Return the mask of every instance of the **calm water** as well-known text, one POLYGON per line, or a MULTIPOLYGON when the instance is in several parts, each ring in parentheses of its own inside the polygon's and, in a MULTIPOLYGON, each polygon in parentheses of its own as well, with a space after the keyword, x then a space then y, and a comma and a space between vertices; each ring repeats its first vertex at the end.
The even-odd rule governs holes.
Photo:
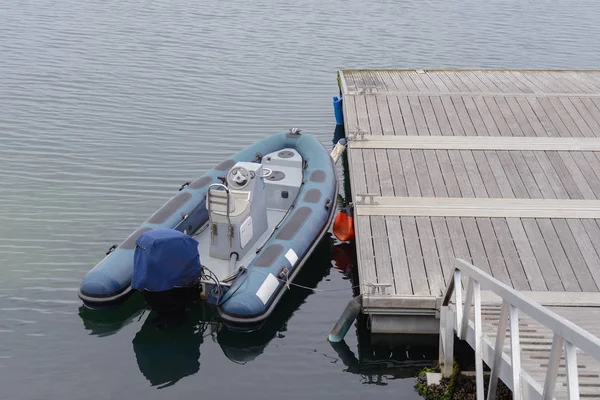
POLYGON ((321 290, 347 289, 327 292, 292 291, 284 309, 264 332, 250 337, 211 331, 209 311, 195 308, 188 323, 168 336, 153 331, 135 298, 119 312, 103 318, 80 312, 76 291, 81 277, 99 260, 110 245, 119 242, 174 193, 182 182, 201 175, 207 168, 260 137, 295 126, 317 135, 328 145, 334 125, 330 96, 335 95, 337 68, 414 67, 600 68, 600 4, 596 1, 459 0, 296 1, 80 0, 0 0, 0 390, 2 399, 194 398, 222 395, 256 400, 279 394, 289 398, 414 398, 411 366, 431 362, 431 351, 415 348, 374 348, 350 331, 346 348, 334 349, 324 339, 351 295, 350 284, 338 270, 330 268, 329 255, 314 258, 304 279, 321 290))

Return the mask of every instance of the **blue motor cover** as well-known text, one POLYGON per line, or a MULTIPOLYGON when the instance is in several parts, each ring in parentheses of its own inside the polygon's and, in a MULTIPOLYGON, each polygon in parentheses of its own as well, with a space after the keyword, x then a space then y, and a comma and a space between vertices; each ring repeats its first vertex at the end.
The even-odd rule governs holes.
POLYGON ((134 265, 131 284, 133 289, 159 292, 186 286, 200 278, 202 270, 198 249, 198 242, 193 238, 181 232, 171 229, 164 228, 147 231, 137 239, 134 257, 134 265))

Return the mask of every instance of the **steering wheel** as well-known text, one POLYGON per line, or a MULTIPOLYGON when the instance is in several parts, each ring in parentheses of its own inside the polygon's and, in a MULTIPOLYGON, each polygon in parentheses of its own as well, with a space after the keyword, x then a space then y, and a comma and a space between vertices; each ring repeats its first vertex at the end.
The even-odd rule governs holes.
POLYGON ((244 167, 239 166, 231 169, 228 174, 227 179, 229 186, 234 189, 240 190, 245 188, 248 184, 251 178, 251 173, 244 167))

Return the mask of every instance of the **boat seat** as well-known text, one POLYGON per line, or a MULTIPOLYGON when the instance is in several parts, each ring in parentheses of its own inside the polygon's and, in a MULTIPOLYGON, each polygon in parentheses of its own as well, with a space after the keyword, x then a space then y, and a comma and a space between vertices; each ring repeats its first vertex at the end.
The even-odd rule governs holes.
POLYGON ((230 218, 236 217, 243 214, 250 205, 251 191, 245 191, 229 190, 229 191, 213 189, 209 189, 210 193, 209 198, 209 204, 207 206, 211 213, 210 218, 214 221, 219 222, 224 221, 223 218, 217 218, 220 216, 226 218, 228 214, 230 218), (227 211, 227 198, 229 195, 229 213, 227 211))

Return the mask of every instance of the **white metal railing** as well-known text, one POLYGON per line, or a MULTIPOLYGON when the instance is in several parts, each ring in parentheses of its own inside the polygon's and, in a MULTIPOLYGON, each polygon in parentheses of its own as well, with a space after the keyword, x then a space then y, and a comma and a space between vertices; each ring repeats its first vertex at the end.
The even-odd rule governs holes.
POLYGON ((511 389, 515 400, 532 398, 553 399, 561 356, 564 347, 568 399, 579 399, 579 380, 577 364, 577 348, 600 362, 600 339, 541 305, 527 298, 522 294, 461 259, 457 259, 454 275, 446 290, 441 309, 440 320, 440 362, 443 374, 448 376, 452 369, 454 332, 460 339, 468 341, 475 351, 476 379, 476 389, 477 399, 484 399, 484 386, 483 361, 491 368, 487 399, 495 399, 498 377, 511 389), (545 380, 542 386, 521 369, 519 330, 519 311, 524 313, 552 331, 553 337, 545 380), (495 343, 484 336, 482 330, 481 295, 482 289, 491 291, 502 299, 502 305, 495 343), (507 324, 509 328, 510 350, 510 357, 503 353, 507 324), (462 277, 468 280, 466 295, 463 304, 462 277), (453 294, 455 309, 450 308, 449 304, 453 294), (470 318, 472 305, 474 309, 474 322, 470 318))

